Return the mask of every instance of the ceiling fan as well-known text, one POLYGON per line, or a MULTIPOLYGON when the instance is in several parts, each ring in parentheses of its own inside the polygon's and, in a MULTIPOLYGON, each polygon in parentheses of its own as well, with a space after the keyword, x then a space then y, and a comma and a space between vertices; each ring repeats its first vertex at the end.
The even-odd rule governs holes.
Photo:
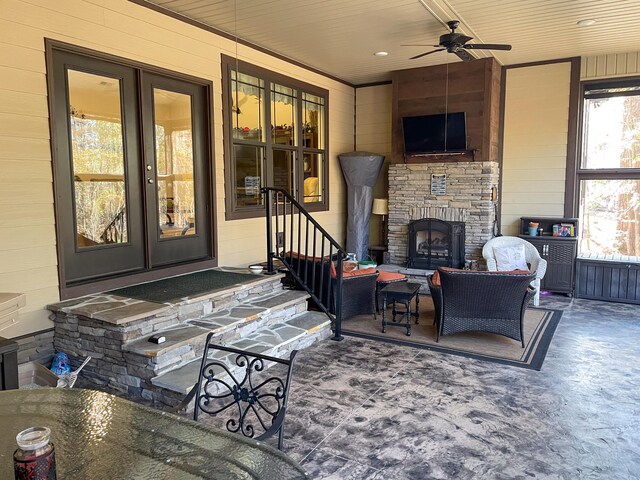
MULTIPOLYGON (((456 54, 458 57, 467 62, 475 59, 471 54, 467 52, 467 49, 511 50, 512 46, 505 44, 468 44, 466 43, 474 38, 454 32, 459 25, 459 20, 453 20, 446 23, 451 30, 451 32, 440 36, 438 45, 434 45, 434 47, 443 47, 411 57, 410 59, 416 59, 436 52, 445 51, 456 54)), ((427 46, 425 45, 404 45, 407 46, 427 46)))

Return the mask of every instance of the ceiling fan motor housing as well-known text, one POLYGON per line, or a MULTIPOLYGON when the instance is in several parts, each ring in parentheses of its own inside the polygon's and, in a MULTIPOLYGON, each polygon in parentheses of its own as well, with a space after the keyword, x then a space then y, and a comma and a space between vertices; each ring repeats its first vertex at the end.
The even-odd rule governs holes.
POLYGON ((463 45, 467 42, 472 39, 472 38, 462 34, 454 33, 449 33, 440 36, 439 41, 439 45, 448 49, 451 48, 455 48, 459 47, 463 45))

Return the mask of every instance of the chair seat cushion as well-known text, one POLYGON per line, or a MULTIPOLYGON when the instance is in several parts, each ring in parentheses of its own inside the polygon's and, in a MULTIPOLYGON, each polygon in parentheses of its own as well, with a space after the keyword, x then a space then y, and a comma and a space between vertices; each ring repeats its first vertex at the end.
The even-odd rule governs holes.
POLYGON ((379 283, 391 283, 406 280, 406 275, 398 273, 382 271, 378 271, 379 275, 377 281, 379 283))
POLYGON ((363 269, 359 269, 357 270, 345 271, 343 269, 343 278, 354 277, 365 275, 377 274, 376 273, 376 269, 374 268, 367 268, 363 269))

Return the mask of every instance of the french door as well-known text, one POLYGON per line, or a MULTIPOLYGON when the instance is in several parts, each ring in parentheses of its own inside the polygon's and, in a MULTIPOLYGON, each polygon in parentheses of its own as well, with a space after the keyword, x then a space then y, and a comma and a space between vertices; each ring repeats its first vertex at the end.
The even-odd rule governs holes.
POLYGON ((65 286, 146 271, 154 268, 204 259, 211 256, 211 227, 208 188, 208 99, 207 86, 68 51, 52 49, 50 72, 51 78, 52 129, 54 137, 54 176, 56 188, 56 207, 61 275, 65 286))

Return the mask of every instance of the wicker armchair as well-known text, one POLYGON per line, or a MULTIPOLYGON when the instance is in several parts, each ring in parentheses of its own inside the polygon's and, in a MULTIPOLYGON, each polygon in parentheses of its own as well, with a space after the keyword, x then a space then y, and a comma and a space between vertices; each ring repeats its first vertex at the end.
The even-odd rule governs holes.
POLYGON ((535 293, 529 285, 534 278, 534 274, 521 274, 439 270, 441 285, 434 285, 432 277, 427 278, 436 313, 437 335, 436 342, 441 336, 468 331, 477 331, 495 333, 520 341, 524 348, 523 319, 527 306, 535 293))
POLYGON ((483 247, 482 254, 487 263, 487 269, 490 271, 498 271, 498 267, 495 258, 494 249, 523 245, 525 250, 525 257, 526 261, 530 266, 530 271, 534 273, 535 277, 531 284, 535 291, 533 305, 539 306, 540 287, 542 279, 546 273, 547 261, 541 257, 536 247, 529 242, 519 237, 507 236, 496 237, 488 241, 483 247))
MULTIPOLYGON (((305 282, 313 294, 325 305, 330 304, 330 313, 335 313, 336 309, 335 300, 336 285, 337 281, 333 264, 327 257, 322 259, 315 257, 293 254, 286 252, 283 261, 301 279, 305 282)), ((342 318, 344 319, 363 314, 371 314, 375 316, 376 310, 376 281, 378 277, 378 273, 374 268, 350 272, 343 272, 342 285, 342 318)), ((304 288, 297 282, 300 289, 304 288)))

